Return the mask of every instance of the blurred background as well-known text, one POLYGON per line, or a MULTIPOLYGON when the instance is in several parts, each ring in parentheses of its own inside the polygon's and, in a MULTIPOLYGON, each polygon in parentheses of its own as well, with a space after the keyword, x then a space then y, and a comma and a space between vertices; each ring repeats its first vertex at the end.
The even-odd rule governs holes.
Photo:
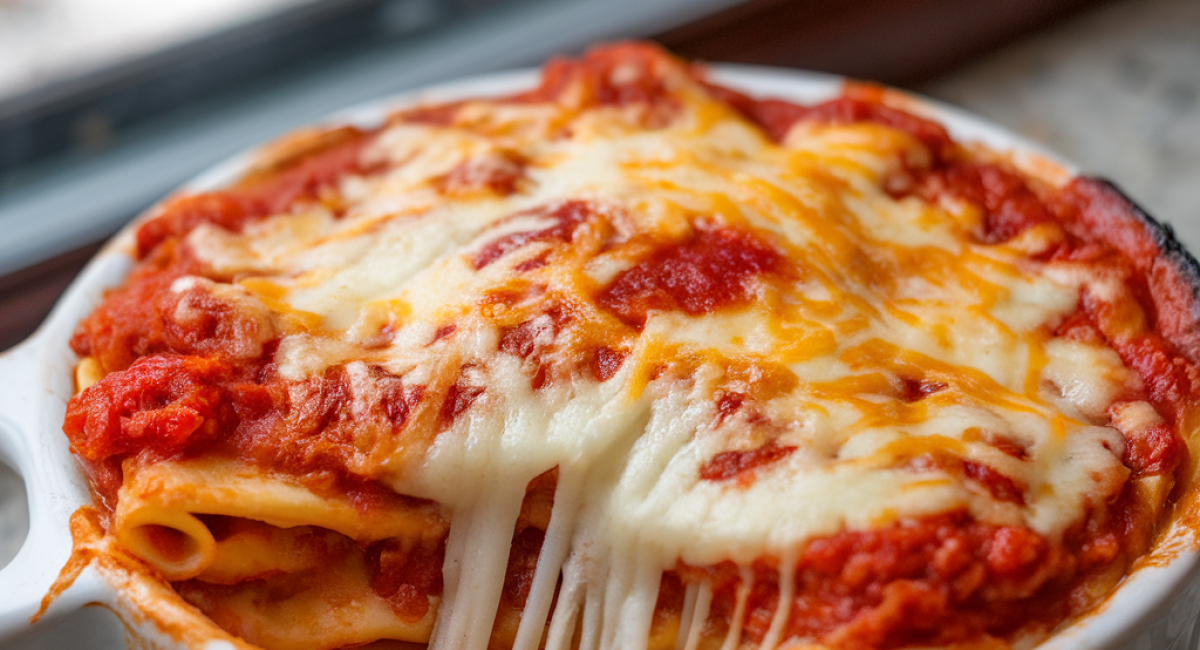
MULTIPOLYGON (((0 0, 0 351, 30 335, 99 243, 175 186, 226 156, 350 104, 453 77, 536 64, 555 53, 576 53, 592 42, 622 38, 653 38, 684 57, 818 70, 896 85, 965 107, 1055 150, 1087 172, 1109 177, 1158 219, 1171 223, 1193 251, 1200 249, 1200 1, 1182 0, 0 0)), ((0 566, 14 555, 25 535, 28 517, 20 478, 0 464, 0 566)), ((88 610, 61 630, 44 630, 20 643, 24 648, 77 646, 69 630, 105 614, 88 610)), ((121 632, 96 636, 88 647, 119 647, 121 632)))

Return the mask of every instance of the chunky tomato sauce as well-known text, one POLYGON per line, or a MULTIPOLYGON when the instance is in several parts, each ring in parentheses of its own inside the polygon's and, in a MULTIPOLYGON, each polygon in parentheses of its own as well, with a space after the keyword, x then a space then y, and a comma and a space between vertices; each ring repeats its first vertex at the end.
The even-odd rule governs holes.
MULTIPOLYGON (((1068 614, 1076 577, 1110 562, 1118 551, 1111 544, 1107 552, 1089 552, 1084 535, 1074 535, 1062 545, 1051 544, 1026 528, 987 525, 972 521, 965 512, 909 519, 871 531, 847 531, 809 541, 799 556, 795 572, 796 590, 785 636, 812 639, 835 648, 872 649, 946 645, 985 638, 1005 639, 1022 626, 1052 626, 1068 614)), ((779 561, 766 557, 754 564, 742 639, 761 643, 777 610, 779 595, 779 561)), ((735 609, 738 588, 743 586, 738 568, 728 563, 704 568, 679 565, 676 571, 686 583, 708 578, 715 586, 708 627, 722 635, 735 609)))
POLYGON ((657 106, 674 102, 661 74, 662 66, 669 63, 656 48, 636 43, 621 43, 592 53, 580 60, 557 58, 550 60, 543 69, 541 84, 536 90, 515 96, 514 100, 531 103, 555 101, 568 92, 579 94, 573 100, 584 105, 616 106, 633 105, 657 106))
POLYGON ((368 171, 360 161, 363 148, 371 141, 368 133, 347 127, 329 132, 314 148, 295 158, 282 161, 268 172, 253 174, 230 190, 178 197, 164 204, 156 216, 145 223, 136 232, 138 257, 143 258, 162 242, 185 234, 204 222, 233 231, 239 231, 250 221, 290 210, 296 202, 320 199, 323 190, 331 189, 346 173, 368 171))
POLYGON ((996 164, 958 163, 935 168, 924 180, 916 192, 931 203, 948 194, 981 207, 985 213, 979 238, 986 243, 999 243, 1011 239, 1030 227, 1051 220, 1050 209, 1021 176, 996 164))
POLYGON ((441 595, 443 588, 442 567, 445 550, 443 541, 431 547, 421 544, 406 546, 394 540, 384 540, 366 548, 366 559, 372 587, 377 593, 385 598, 402 617, 410 621, 418 621, 425 617, 429 609, 429 595, 441 595))
MULTIPOLYGON (((78 329, 70 344, 79 355, 95 357, 107 376, 70 400, 63 428, 88 467, 99 497, 111 501, 120 485, 120 460, 133 456, 164 458, 217 453, 297 475, 318 490, 349 491, 364 510, 390 499, 419 502, 345 472, 375 437, 403 435, 424 404, 444 427, 477 400, 484 389, 457 383, 440 391, 409 384, 375 366, 364 371, 380 396, 366 414, 351 409, 348 369, 341 365, 299 382, 282 380, 270 362, 277 340, 233 303, 198 296, 194 305, 171 285, 185 275, 214 275, 190 254, 182 237, 202 223, 237 232, 249 222, 311 200, 337 206, 336 187, 343 174, 363 172, 359 154, 371 135, 354 131, 226 191, 175 198, 136 231, 141 266, 78 329)), ((1027 529, 980 524, 962 512, 902 521, 876 530, 849 530, 811 541, 801 550, 787 636, 816 639, 838 649, 888 648, 1006 637, 1029 626, 1053 625, 1072 612, 1073 596, 1090 575, 1140 552, 1158 513, 1141 513, 1129 487, 1108 512, 1096 513, 1058 544, 1027 529)), ((1079 311, 1059 325, 1056 334, 1109 344, 1143 380, 1144 391, 1124 397, 1151 401, 1166 421, 1129 441, 1124 460, 1134 477, 1176 472, 1188 453, 1174 426, 1200 387, 1196 364, 1195 301, 1189 279, 1128 202, 1103 182, 1080 178, 1059 189, 1035 187, 1003 164, 971 161, 938 124, 887 105, 877 88, 851 86, 843 97, 812 106, 752 98, 711 85, 711 91, 779 141, 798 120, 832 123, 872 122, 907 132, 929 150, 931 164, 914 169, 909 194, 934 203, 948 197, 975 205, 982 215, 975 237, 984 244, 999 244, 1046 223, 1062 236, 1041 258, 1092 262, 1124 278, 1129 296, 1084 296, 1079 311)), ((688 238, 663 244, 598 290, 597 302, 632 329, 642 328, 651 310, 699 314, 750 303, 765 282, 787 280, 794 273, 771 243, 735 228, 700 223, 688 238)), ((656 70, 663 56, 651 48, 628 44, 573 62, 551 62, 540 87, 510 101, 543 102, 583 87, 581 102, 621 107, 647 105, 647 115, 668 119, 674 103, 656 70)), ((374 589, 408 619, 424 616, 425 595, 440 593, 443 546, 406 549, 380 542, 364 550, 374 589)), ((485 245, 471 261, 477 270, 532 242, 566 243, 593 214, 587 203, 574 201, 548 209, 549 227, 503 236, 485 245)), ((716 583, 709 627, 719 631, 733 613, 739 579, 734 566, 682 567, 665 578, 659 609, 681 608, 680 586, 706 575, 716 583)), ((756 642, 765 636, 779 601, 778 560, 764 557, 758 563, 748 602, 746 636, 756 642)), ((516 530, 503 601, 514 610, 525 601, 545 523, 516 530)), ((538 334, 561 325, 552 313, 508 327, 499 347, 527 361, 534 389, 552 371, 539 361, 538 334)), ((701 470, 705 480, 751 479, 755 469, 786 458, 796 448, 769 445, 753 451, 721 453, 701 470)), ((442 190, 516 192, 521 163, 509 165, 451 171, 442 190)), ((1024 487, 985 466, 961 462, 951 469, 1000 499, 1020 503, 1024 487)), ((595 379, 608 380, 622 365, 626 352, 599 342, 588 347, 587 366, 595 379)), ((946 387, 914 380, 901 386, 902 399, 915 402, 946 387)), ((411 114, 410 119, 452 120, 458 105, 411 114)), ((910 468, 946 467, 947 459, 919 457, 910 468)), ((749 407, 741 394, 729 398, 721 413, 749 407)), ((453 324, 438 332, 439 338, 455 334, 453 324)), ((528 260, 519 273, 539 268, 528 260)))
POLYGON ((783 256, 768 244, 750 233, 733 229, 701 226, 685 241, 661 246, 648 258, 620 274, 598 294, 598 302, 633 327, 641 329, 650 310, 679 311, 694 315, 712 312, 729 306, 747 304, 756 294, 755 278, 768 274, 787 274, 783 256))

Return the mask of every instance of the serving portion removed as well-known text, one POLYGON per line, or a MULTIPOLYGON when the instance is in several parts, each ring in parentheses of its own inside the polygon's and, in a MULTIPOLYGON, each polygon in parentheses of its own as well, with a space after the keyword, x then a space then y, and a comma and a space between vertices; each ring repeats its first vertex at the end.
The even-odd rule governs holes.
POLYGON ((514 94, 400 108, 377 128, 333 127, 296 133, 272 145, 228 188, 170 197, 136 227, 136 269, 78 327, 70 344, 80 359, 63 427, 97 497, 89 517, 106 543, 180 606, 212 620, 212 634, 268 648, 338 649, 387 639, 426 644, 435 650, 805 647, 848 649, 1032 646, 1099 605, 1132 569, 1193 487, 1197 377, 1195 263, 1106 182, 1073 176, 1047 161, 956 141, 911 98, 872 86, 847 84, 839 96, 809 105, 745 96, 647 44, 618 44, 547 64, 539 85, 514 94))

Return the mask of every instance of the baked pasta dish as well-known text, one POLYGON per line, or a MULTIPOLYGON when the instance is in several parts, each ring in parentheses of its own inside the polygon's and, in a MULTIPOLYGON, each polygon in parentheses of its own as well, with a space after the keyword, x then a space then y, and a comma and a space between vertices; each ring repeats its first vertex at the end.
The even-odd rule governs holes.
POLYGON ((839 97, 809 105, 747 97, 649 45, 619 44, 546 65, 539 85, 514 95, 401 108, 377 128, 335 127, 295 133, 266 148, 241 179, 218 191, 175 195, 136 226, 136 268, 78 327, 70 345, 80 358, 63 428, 88 475, 105 536, 116 550, 237 641, 273 650, 326 650, 392 640, 449 650, 656 650, 972 648, 1031 647, 1102 601, 1152 543, 1190 479, 1197 387, 1195 262, 1109 184, 953 139, 911 99, 873 86, 848 84, 839 97))

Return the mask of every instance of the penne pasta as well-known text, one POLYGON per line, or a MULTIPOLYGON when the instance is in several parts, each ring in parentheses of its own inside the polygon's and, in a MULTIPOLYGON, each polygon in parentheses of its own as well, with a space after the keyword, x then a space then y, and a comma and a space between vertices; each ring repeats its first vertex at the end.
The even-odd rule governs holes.
POLYGON ((275 145, 247 176, 220 191, 178 195, 153 210, 135 230, 139 266, 80 326, 71 343, 80 358, 63 428, 109 515, 106 535, 221 630, 267 649, 333 650, 373 643, 422 644, 432 650, 723 650, 1030 647, 1103 602, 1164 528, 1177 495, 1191 489, 1197 399, 1195 263, 1109 184, 956 139, 913 98, 858 83, 815 105, 747 97, 647 44, 619 44, 547 66, 541 85, 520 94, 404 109, 375 129, 304 130, 275 145))

